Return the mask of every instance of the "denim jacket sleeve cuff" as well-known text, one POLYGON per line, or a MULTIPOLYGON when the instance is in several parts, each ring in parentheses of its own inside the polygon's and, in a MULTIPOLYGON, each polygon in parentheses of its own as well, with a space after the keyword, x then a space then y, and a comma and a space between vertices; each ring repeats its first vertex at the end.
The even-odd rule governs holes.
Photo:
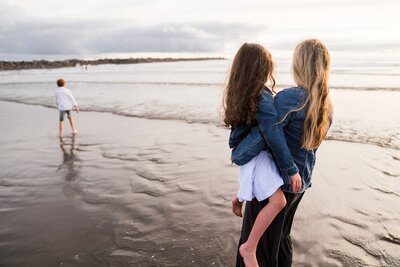
POLYGON ((297 165, 293 163, 293 166, 289 168, 282 170, 283 174, 287 176, 291 176, 299 172, 299 170, 297 166, 295 166, 297 165))

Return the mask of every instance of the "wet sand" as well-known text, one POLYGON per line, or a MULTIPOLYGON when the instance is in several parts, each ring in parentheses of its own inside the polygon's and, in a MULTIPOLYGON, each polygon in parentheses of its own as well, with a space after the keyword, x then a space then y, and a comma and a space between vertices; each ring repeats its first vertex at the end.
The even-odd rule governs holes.
MULTIPOLYGON (((0 136, 0 266, 233 266, 236 255, 236 248, 242 221, 230 213, 230 200, 237 190, 237 167, 230 164, 227 145, 228 131, 213 125, 163 120, 152 120, 119 116, 106 113, 86 112, 75 115, 79 132, 74 139, 67 125, 62 146, 57 137, 57 113, 54 109, 0 101, 0 121, 2 129, 0 136)), ((319 150, 312 188, 307 191, 296 216, 293 229, 293 239, 295 255, 294 266, 400 266, 400 151, 376 146, 326 140, 319 150)))

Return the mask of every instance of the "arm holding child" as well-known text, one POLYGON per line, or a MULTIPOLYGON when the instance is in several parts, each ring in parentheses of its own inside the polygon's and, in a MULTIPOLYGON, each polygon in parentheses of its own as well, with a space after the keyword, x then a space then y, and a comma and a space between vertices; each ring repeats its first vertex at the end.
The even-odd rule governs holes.
POLYGON ((292 157, 284 135, 282 125, 279 120, 279 116, 274 104, 274 100, 271 92, 264 90, 261 95, 259 109, 257 116, 258 125, 252 127, 249 133, 232 151, 232 161, 238 165, 243 165, 250 161, 255 156, 259 154, 263 150, 268 148, 275 159, 278 167, 280 170, 285 183, 291 184, 294 191, 296 192, 300 190, 301 186, 301 178, 299 174, 299 171, 292 157))

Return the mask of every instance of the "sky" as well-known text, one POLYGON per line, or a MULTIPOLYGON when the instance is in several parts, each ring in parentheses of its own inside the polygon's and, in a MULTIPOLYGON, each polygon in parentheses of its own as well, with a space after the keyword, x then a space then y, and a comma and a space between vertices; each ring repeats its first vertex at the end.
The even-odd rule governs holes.
POLYGON ((103 0, 0 0, 0 60, 30 58, 33 54, 38 58, 47 58, 73 55, 81 57, 109 54, 142 53, 175 53, 224 55, 234 53, 243 42, 259 42, 274 50, 292 50, 296 43, 306 38, 318 38, 325 42, 330 49, 350 52, 354 50, 377 51, 391 48, 397 51, 400 46, 400 0, 253 0, 243 1, 231 0, 103 0))

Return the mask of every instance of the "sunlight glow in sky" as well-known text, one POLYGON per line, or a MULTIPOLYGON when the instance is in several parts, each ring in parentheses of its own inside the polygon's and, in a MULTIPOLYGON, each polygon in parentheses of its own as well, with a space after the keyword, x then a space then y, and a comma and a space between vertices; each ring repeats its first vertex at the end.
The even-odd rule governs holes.
POLYGON ((351 0, 327 0, 323 1, 309 0, 256 0, 252 1, 224 0, 213 1, 209 0, 198 1, 188 0, 149 0, 143 1, 133 0, 71 0, 67 1, 51 0, 0 0, 0 54, 3 59, 17 55, 91 55, 113 53, 204 53, 217 54, 232 53, 245 41, 259 42, 277 50, 291 50, 296 43, 305 38, 313 37, 322 39, 333 50, 342 50, 363 49, 367 50, 396 49, 400 46, 400 15, 400 1, 394 0, 371 1, 351 0))

